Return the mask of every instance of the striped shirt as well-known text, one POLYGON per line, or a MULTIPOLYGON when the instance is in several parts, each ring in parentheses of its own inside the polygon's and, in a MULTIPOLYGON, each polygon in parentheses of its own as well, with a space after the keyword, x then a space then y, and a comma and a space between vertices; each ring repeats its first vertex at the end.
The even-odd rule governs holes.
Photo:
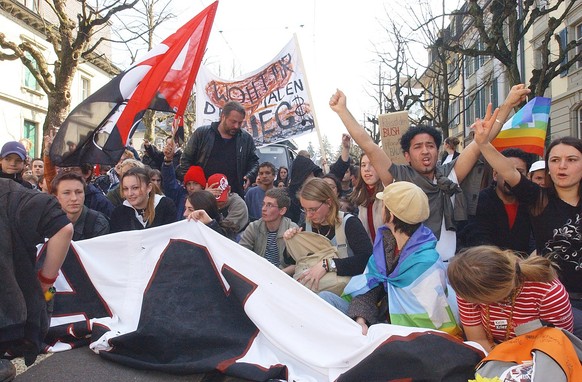
MULTIPOLYGON (((512 324, 509 338, 515 337, 514 328, 522 324, 538 319, 572 332, 573 328, 573 315, 567 292, 564 287, 558 280, 546 283, 526 281, 520 294, 516 297, 513 311, 512 324)), ((489 323, 485 322, 486 318, 486 304, 479 304, 471 303, 457 296, 461 322, 463 326, 467 326, 488 325, 495 340, 500 342, 505 340, 507 324, 509 320, 512 308, 510 301, 489 304, 489 323)))

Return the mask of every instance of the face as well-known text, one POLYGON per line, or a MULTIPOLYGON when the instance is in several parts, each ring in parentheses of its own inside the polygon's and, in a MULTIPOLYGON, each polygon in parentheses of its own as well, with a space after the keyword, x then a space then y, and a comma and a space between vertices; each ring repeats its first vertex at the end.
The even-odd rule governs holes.
POLYGON ((323 178, 323 181, 330 186, 335 194, 339 194, 338 193, 337 187, 335 183, 332 179, 328 178, 323 178))
POLYGON ((310 221, 314 224, 321 224, 326 222, 327 215, 330 210, 329 204, 323 202, 311 200, 300 198, 300 203, 305 213, 306 219, 310 221))
MULTIPOLYGON (((498 173, 494 171, 493 176, 494 179, 497 183, 496 188, 501 192, 506 195, 513 195, 509 187, 505 183, 504 178, 498 173)), ((522 159, 513 157, 508 158, 512 162, 514 166, 521 174, 526 175, 527 173, 527 165, 522 159)))
POLYGON ((370 186, 374 185, 379 181, 379 177, 376 171, 372 165, 367 155, 363 155, 361 159, 360 166, 360 174, 366 185, 370 186))
POLYGON ((275 178, 275 174, 274 173, 270 167, 260 167, 259 170, 257 177, 257 181, 258 185, 259 183, 266 186, 271 186, 273 183, 275 178))
POLYGON ((185 218, 187 218, 190 214, 191 213, 195 211, 194 207, 192 205, 189 201, 190 200, 186 199, 185 204, 185 210, 183 216, 185 218))
POLYGON ((192 181, 190 181, 186 183, 186 188, 188 195, 189 195, 196 191, 199 191, 203 189, 201 185, 199 183, 192 181))
POLYGON ((432 175, 436 166, 438 151, 436 144, 433 137, 425 132, 421 134, 418 134, 411 140, 409 152, 404 153, 405 158, 416 171, 423 175, 432 175))
POLYGON ((279 208, 278 205, 277 200, 271 197, 265 196, 263 202, 261 212, 261 217, 263 221, 267 223, 276 221, 282 217, 286 211, 284 208, 279 208))
POLYGON ((83 184, 77 180, 63 180, 59 182, 56 192, 56 196, 64 212, 70 215, 74 215, 81 212, 83 208, 85 196, 83 184))
POLYGON ((563 144, 558 144, 552 148, 548 157, 548 170, 551 178, 556 188, 566 189, 574 187, 578 188, 582 177, 582 154, 575 147, 563 144))
POLYGON ((278 183, 277 187, 280 188, 285 188, 285 183, 282 181, 278 183))
POLYGON ((134 208, 138 209, 142 209, 146 208, 148 200, 148 195, 152 188, 152 184, 146 184, 145 182, 141 182, 137 176, 128 176, 123 178, 122 185, 122 191, 125 198, 134 208))
POLYGON ((10 154, 0 160, 1 165, 2 167, 2 171, 7 174, 14 174, 21 173, 24 168, 25 164, 24 160, 23 160, 16 154, 10 154))
POLYGON ((228 115, 222 116, 219 128, 222 128, 223 132, 230 136, 234 136, 240 131, 245 115, 241 113, 235 111, 231 111, 228 115))
POLYGON ((288 174, 288 173, 287 169, 283 168, 281 170, 280 168, 279 175, 281 179, 286 179, 288 174))
POLYGON ((545 187, 545 169, 543 170, 538 170, 531 173, 530 176, 531 181, 541 186, 541 187, 545 187))
POLYGON ((161 186, 162 181, 160 176, 156 175, 153 175, 150 179, 152 183, 157 185, 160 190, 162 185, 161 186))
POLYGON ((32 171, 34 175, 39 176, 43 175, 44 173, 44 162, 40 160, 34 160, 32 164, 32 171))

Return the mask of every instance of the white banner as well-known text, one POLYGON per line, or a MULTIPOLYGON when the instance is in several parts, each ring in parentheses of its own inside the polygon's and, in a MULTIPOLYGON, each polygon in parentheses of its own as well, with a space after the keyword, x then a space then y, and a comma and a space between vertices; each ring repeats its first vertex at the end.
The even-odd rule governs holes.
POLYGON ((233 80, 227 80, 216 77, 206 67, 202 66, 199 71, 196 83, 196 127, 208 125, 219 120, 219 113, 223 106, 231 100, 241 103, 247 111, 244 127, 254 138, 257 147, 295 137, 312 131, 315 127, 315 120, 306 77, 299 48, 294 38, 271 61, 256 71, 233 80))

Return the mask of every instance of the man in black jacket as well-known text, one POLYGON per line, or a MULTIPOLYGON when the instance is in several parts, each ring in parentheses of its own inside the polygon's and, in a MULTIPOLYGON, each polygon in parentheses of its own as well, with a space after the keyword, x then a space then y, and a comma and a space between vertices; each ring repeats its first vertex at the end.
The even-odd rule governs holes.
POLYGON ((190 138, 183 151, 176 173, 178 179, 182 180, 185 173, 192 166, 198 166, 202 167, 207 178, 216 173, 225 174, 233 191, 244 198, 244 190, 251 185, 258 172, 259 159, 255 152, 255 146, 253 138, 248 132, 241 128, 245 118, 245 108, 237 102, 229 101, 223 108, 219 122, 215 122, 210 125, 197 128, 190 138))

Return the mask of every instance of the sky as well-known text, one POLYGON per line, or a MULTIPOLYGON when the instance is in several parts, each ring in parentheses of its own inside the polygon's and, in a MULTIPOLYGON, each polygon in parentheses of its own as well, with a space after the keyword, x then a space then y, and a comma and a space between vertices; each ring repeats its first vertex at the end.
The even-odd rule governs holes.
MULTIPOLYGON (((316 119, 322 135, 326 136, 334 148, 339 146, 342 133, 347 132, 338 117, 329 107, 328 101, 337 88, 343 90, 347 97, 348 106, 358 121, 363 121, 365 115, 378 115, 378 107, 371 95, 377 89, 372 84, 378 77, 377 47, 388 39, 383 26, 387 17, 400 17, 405 14, 403 6, 415 1, 391 1, 369 0, 358 2, 351 0, 297 0, 292 2, 272 0, 220 0, 212 31, 208 43, 204 62, 213 73, 224 79, 232 79, 256 70, 271 60, 296 33, 298 39, 311 92, 316 119)), ((161 40, 213 2, 209 0, 174 0, 171 4, 173 12, 180 16, 165 25, 157 34, 161 40)), ((317 135, 312 133, 296 140, 300 149, 306 148, 311 141, 314 146, 319 146, 317 135)), ((417 54, 426 58, 426 51, 420 46, 417 54)))

